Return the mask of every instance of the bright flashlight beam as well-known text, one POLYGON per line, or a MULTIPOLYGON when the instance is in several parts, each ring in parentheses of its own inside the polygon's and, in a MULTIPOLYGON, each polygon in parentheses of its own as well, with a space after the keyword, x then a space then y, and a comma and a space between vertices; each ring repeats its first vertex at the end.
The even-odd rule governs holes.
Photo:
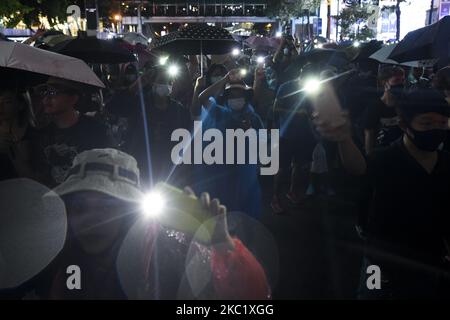
POLYGON ((159 64, 161 65, 165 65, 167 62, 169 58, 170 57, 164 56, 166 57, 160 57, 159 60, 159 64))
POLYGON ((308 79, 305 83, 303 89, 306 93, 311 94, 317 93, 319 91, 321 84, 320 80, 316 79, 308 79))
POLYGON ((155 217, 160 215, 165 206, 165 202, 164 198, 160 193, 156 192, 151 192, 144 196, 144 197, 141 202, 141 209, 143 214, 147 217, 155 217))
POLYGON ((240 50, 236 48, 232 50, 232 55, 234 56, 238 56, 240 54, 240 50))
POLYGON ((240 75, 243 76, 243 77, 247 75, 247 70, 245 69, 241 69, 240 71, 240 75))
MULTIPOLYGON (((331 81, 352 73, 356 72, 356 69, 352 69, 339 74, 338 74, 330 78, 324 79, 319 81, 320 85, 329 81, 331 81)), ((298 89, 300 90, 295 90, 284 95, 279 98, 282 99, 293 96, 299 93, 306 91, 304 86, 298 89)))
POLYGON ((264 63, 265 59, 264 57, 260 56, 258 57, 257 57, 256 61, 259 65, 260 64, 264 63))
POLYGON ((169 66, 168 70, 168 74, 172 77, 176 77, 179 73, 179 67, 176 65, 172 65, 170 66, 169 66))

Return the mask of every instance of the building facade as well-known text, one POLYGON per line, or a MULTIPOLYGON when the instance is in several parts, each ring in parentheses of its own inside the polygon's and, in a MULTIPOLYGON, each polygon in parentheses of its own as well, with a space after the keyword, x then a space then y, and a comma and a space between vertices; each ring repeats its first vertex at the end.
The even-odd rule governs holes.
MULTIPOLYGON (((376 35, 377 39, 385 41, 391 40, 395 40, 397 31, 397 19, 396 8, 397 0, 322 0, 320 11, 320 17, 324 23, 321 34, 323 36, 327 36, 328 5, 330 5, 330 38, 334 40, 339 39, 339 25, 335 18, 341 10, 353 2, 360 3, 367 3, 371 14, 369 19, 364 24, 368 26, 376 35)), ((450 14, 450 0, 407 0, 400 3, 400 39, 404 37, 408 32, 425 26, 430 23, 430 11, 431 13, 431 24, 445 16, 450 14), (430 9, 433 3, 433 10, 430 9)))

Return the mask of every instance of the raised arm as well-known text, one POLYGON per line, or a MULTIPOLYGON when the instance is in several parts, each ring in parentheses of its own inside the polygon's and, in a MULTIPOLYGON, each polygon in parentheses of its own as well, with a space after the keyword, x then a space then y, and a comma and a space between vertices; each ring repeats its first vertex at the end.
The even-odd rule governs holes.
POLYGON ((352 139, 351 130, 351 126, 347 112, 342 114, 344 120, 340 126, 333 127, 326 123, 321 122, 317 117, 313 120, 320 134, 326 139, 337 142, 340 158, 345 169, 349 173, 353 175, 362 175, 366 173, 367 167, 365 158, 352 139))
POLYGON ((240 69, 234 69, 230 71, 222 78, 222 79, 213 84, 202 92, 200 94, 198 98, 201 105, 207 106, 207 103, 210 97, 216 98, 221 95, 224 91, 227 83, 237 81, 241 79, 240 73, 240 69))

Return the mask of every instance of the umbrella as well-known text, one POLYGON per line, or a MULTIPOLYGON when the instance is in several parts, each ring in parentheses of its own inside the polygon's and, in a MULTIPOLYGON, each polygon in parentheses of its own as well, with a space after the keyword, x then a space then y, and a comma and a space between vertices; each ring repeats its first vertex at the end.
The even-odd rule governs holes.
POLYGON ((42 39, 41 43, 44 44, 49 45, 47 46, 52 47, 61 42, 73 39, 72 37, 65 35, 61 35, 55 34, 57 35, 50 35, 43 38, 42 39))
POLYGON ((2 33, 0 33, 0 41, 12 41, 10 40, 2 33))
POLYGON ((186 55, 201 55, 206 54, 217 55, 229 53, 234 48, 239 45, 228 31, 222 28, 210 26, 189 25, 189 26, 178 31, 167 34, 154 42, 153 47, 154 50, 163 51, 169 53, 180 53, 186 55))
POLYGON ((281 42, 281 38, 272 38, 266 37, 252 36, 245 40, 245 43, 254 49, 261 49, 265 50, 272 51, 276 50, 279 46, 281 42))
POLYGON ((447 60, 450 56, 450 16, 446 16, 439 21, 433 24, 408 33, 400 42, 391 53, 388 58, 399 62, 423 60, 436 59, 440 59, 447 60))
MULTIPOLYGON (((229 53, 240 44, 235 41, 231 34, 225 29, 213 26, 195 25, 190 25, 185 28, 162 37, 156 41, 153 46, 153 50, 163 51, 169 53, 180 53, 186 55, 217 55, 229 53)), ((203 59, 201 59, 201 73, 203 76, 203 59)))
POLYGON ((374 53, 381 49, 383 45, 382 41, 371 40, 371 41, 359 44, 361 45, 357 47, 353 46, 350 46, 344 49, 351 62, 352 61, 362 60, 368 58, 374 53))
POLYGON ((0 67, 15 69, 66 79, 94 86, 104 88, 104 85, 101 81, 89 67, 86 63, 78 59, 51 52, 20 43, 10 42, 0 42, 0 67))
POLYGON ((145 46, 148 46, 150 40, 143 35, 139 33, 132 32, 128 32, 128 33, 121 35, 120 34, 120 38, 129 43, 133 45, 135 45, 138 43, 139 43, 145 46))
POLYGON ((22 284, 36 275, 46 267, 57 255, 63 247, 66 237, 67 221, 64 203, 57 195, 44 186, 30 179, 13 179, 0 182, 0 289, 14 288, 22 284))
POLYGON ((349 63, 349 61, 345 53, 345 52, 337 50, 331 49, 321 49, 317 48, 305 53, 301 54, 294 60, 293 64, 301 66, 307 63, 319 63, 325 65, 329 65, 337 67, 340 67, 349 63))
POLYGON ((398 62, 388 58, 392 51, 396 48, 397 44, 392 44, 382 48, 373 54, 368 58, 379 61, 380 63, 389 64, 395 64, 412 67, 424 67, 433 66, 435 62, 436 64, 436 59, 428 60, 423 60, 413 61, 398 63, 398 62))
POLYGON ((339 69, 348 64, 349 61, 345 53, 341 51, 332 49, 317 49, 317 48, 309 51, 300 55, 294 59, 284 71, 282 74, 282 79, 287 80, 291 80, 298 77, 302 68, 308 63, 319 64, 322 66, 333 66, 339 69))
POLYGON ((87 63, 114 64, 132 62, 136 61, 136 58, 133 53, 121 46, 119 42, 112 40, 102 40, 95 37, 79 37, 77 38, 61 42, 55 45, 51 50, 58 53, 81 59, 87 63))

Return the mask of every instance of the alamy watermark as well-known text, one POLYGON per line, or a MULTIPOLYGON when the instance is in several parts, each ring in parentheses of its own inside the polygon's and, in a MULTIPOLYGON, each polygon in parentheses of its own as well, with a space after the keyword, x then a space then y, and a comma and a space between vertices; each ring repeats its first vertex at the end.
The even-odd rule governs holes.
POLYGON ((255 129, 251 128, 244 131, 243 129, 225 129, 225 138, 221 131, 217 129, 209 129, 204 132, 202 132, 202 121, 194 121, 194 138, 188 129, 177 129, 172 132, 171 141, 180 142, 173 147, 171 155, 172 162, 176 165, 183 164, 205 164, 209 165, 216 164, 225 164, 229 165, 238 164, 261 164, 260 175, 276 175, 279 169, 279 129, 270 129, 270 138, 269 140, 269 130, 265 129, 255 129), (205 147, 203 142, 210 142, 205 147), (270 140, 270 151, 267 145, 270 140), (226 155, 224 157, 224 142, 226 155), (248 154, 248 163, 245 162, 248 154))

